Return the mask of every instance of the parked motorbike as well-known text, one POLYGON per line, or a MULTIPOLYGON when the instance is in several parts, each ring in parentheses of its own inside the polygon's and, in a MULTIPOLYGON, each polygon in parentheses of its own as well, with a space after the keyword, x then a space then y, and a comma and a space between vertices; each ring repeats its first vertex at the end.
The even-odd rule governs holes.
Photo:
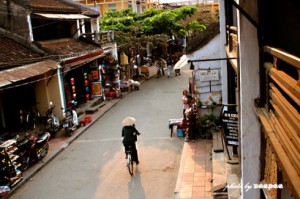
POLYGON ((40 113, 38 111, 36 107, 32 107, 29 111, 29 109, 20 109, 19 111, 20 117, 20 124, 22 128, 29 129, 31 130, 36 128, 36 119, 40 117, 40 113))
POLYGON ((65 114, 65 118, 63 122, 63 128, 64 128, 66 133, 68 136, 72 136, 73 132, 78 128, 79 124, 78 117, 76 112, 72 107, 68 107, 65 111, 64 109, 65 114))
POLYGON ((46 112, 46 122, 45 131, 50 133, 51 135, 51 137, 55 137, 57 130, 58 132, 61 128, 61 125, 59 120, 55 114, 54 115, 53 110, 55 107, 51 101, 50 103, 50 107, 46 112))
POLYGON ((45 132, 45 133, 40 134, 37 136, 31 135, 26 133, 26 134, 25 138, 20 141, 18 141, 19 137, 18 135, 16 139, 18 144, 18 148, 19 154, 18 152, 19 157, 18 162, 21 164, 19 168, 22 172, 28 169, 30 165, 38 161, 43 159, 47 154, 49 149, 49 140, 51 136, 49 132, 45 132))

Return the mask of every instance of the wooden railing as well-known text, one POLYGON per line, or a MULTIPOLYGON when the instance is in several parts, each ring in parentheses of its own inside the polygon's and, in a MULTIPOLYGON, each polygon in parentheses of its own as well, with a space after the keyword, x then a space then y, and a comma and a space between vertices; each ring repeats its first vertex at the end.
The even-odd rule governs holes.
POLYGON ((114 32, 112 31, 102 31, 98 33, 85 33, 80 36, 84 38, 100 44, 103 45, 114 42, 114 32))
MULTIPOLYGON (((238 57, 238 44, 237 31, 237 27, 231 26, 227 26, 227 31, 226 29, 227 35, 227 46, 226 44, 225 48, 227 54, 227 57, 231 58, 238 57)), ((230 60, 231 64, 236 72, 237 72, 237 67, 238 69, 237 63, 237 59, 232 59, 234 60, 230 60)))
MULTIPOLYGON (((267 103, 265 107, 257 108, 257 113, 260 119, 265 137, 264 150, 264 158, 265 162, 264 175, 262 183, 270 184, 279 183, 276 175, 278 171, 277 167, 281 169, 283 177, 283 183, 287 182, 289 190, 295 198, 300 198, 300 116, 299 112, 300 102, 300 72, 300 58, 278 49, 267 46, 263 48, 265 53, 272 55, 273 59, 273 63, 265 62, 264 66, 266 70, 267 80, 266 84, 267 88, 267 103), (278 63, 278 59, 292 66, 298 74, 297 73, 298 78, 293 78, 289 73, 279 69, 278 63), (277 171, 273 171, 275 167, 277 171)), ((264 193, 273 199, 278 194, 276 189, 264 189, 264 193)))

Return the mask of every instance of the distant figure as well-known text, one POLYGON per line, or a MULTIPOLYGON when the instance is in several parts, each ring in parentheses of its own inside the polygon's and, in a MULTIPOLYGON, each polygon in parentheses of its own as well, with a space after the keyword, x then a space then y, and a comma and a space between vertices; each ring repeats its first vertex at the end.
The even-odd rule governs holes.
POLYGON ((173 61, 169 58, 167 62, 167 69, 168 71, 167 72, 168 78, 171 77, 172 73, 173 65, 173 61))
POLYGON ((188 98, 188 92, 189 91, 185 90, 184 89, 182 97, 183 109, 183 118, 187 118, 186 117, 185 111, 190 108, 190 106, 188 98))

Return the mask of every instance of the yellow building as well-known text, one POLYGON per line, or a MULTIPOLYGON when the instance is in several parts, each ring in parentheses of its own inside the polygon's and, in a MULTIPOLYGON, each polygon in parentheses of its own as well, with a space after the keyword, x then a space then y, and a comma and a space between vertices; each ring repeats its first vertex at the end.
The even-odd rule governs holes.
POLYGON ((132 10, 138 13, 142 13, 143 12, 147 9, 153 7, 159 6, 159 0, 74 0, 74 1, 90 6, 98 7, 101 14, 105 16, 105 12, 109 10, 121 10, 129 8, 132 8, 132 10))

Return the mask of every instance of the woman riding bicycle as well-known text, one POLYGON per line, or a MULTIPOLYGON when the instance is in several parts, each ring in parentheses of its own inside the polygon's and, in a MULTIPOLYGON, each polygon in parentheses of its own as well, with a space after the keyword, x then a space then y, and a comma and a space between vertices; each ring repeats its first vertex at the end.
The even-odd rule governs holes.
MULTIPOLYGON (((135 127, 135 124, 134 124, 136 120, 135 119, 131 117, 126 117, 122 122, 123 126, 122 133, 123 140, 123 144, 125 148, 125 155, 127 150, 128 151, 131 146, 132 153, 132 157, 134 162, 136 162, 136 164, 139 164, 138 156, 135 142, 137 141, 137 135, 141 135, 135 127)), ((127 156, 126 157, 127 159, 127 156)))

